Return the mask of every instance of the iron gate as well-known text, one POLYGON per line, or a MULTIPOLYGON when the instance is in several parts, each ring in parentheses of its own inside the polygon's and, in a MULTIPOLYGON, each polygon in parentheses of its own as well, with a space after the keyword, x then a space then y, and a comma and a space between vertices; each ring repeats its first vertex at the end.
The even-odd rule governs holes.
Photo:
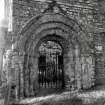
POLYGON ((48 62, 47 59, 48 55, 47 54, 45 55, 40 55, 39 60, 39 65, 38 63, 39 69, 39 75, 38 77, 39 87, 54 87, 52 88, 56 87, 54 88, 64 87, 64 80, 63 65, 63 56, 56 53, 57 54, 50 54, 49 58, 50 56, 52 59, 51 58, 48 62), (51 57, 55 56, 55 58, 53 58, 51 57))
POLYGON ((62 49, 60 45, 54 42, 50 41, 47 42, 41 45, 40 50, 39 60, 38 65, 39 70, 38 74, 39 73, 38 77, 39 87, 44 87, 48 88, 46 87, 57 88, 64 87, 64 80, 63 65, 63 58, 62 49))

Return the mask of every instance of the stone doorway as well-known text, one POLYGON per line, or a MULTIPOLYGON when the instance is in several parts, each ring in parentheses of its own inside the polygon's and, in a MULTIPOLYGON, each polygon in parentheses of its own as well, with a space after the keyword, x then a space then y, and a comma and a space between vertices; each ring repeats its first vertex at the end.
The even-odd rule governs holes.
MULTIPOLYGON (((14 74, 11 78, 14 80, 14 76, 16 78, 14 83, 16 86, 18 97, 27 97, 34 96, 38 93, 42 94, 41 90, 42 87, 46 88, 50 83, 50 90, 54 87, 54 83, 56 88, 57 87, 56 82, 57 84, 57 80, 59 80, 59 85, 58 89, 65 87, 64 91, 65 90, 72 90, 91 87, 93 82, 93 76, 92 76, 94 73, 89 72, 94 70, 93 65, 94 65, 93 58, 92 56, 90 47, 88 45, 87 36, 81 29, 79 25, 75 21, 60 13, 46 13, 48 14, 43 14, 32 19, 26 25, 19 34, 20 35, 18 40, 15 44, 16 49, 13 49, 13 59, 11 60, 14 64, 10 67, 13 69, 7 69, 7 70, 16 72, 14 74), (54 67, 56 64, 56 62, 54 62, 54 57, 49 57, 51 56, 47 53, 50 51, 52 56, 55 56, 55 58, 59 59, 58 66, 57 66, 59 69, 59 64, 61 64, 61 69, 62 70, 58 69, 59 73, 61 70, 61 72, 60 76, 56 76, 56 72, 51 78, 51 80, 49 80, 47 75, 44 74, 43 70, 39 70, 39 69, 42 64, 41 65, 41 60, 43 61, 45 66, 42 66, 43 69, 44 67, 46 71, 50 70, 54 71, 54 67), (51 50, 45 50, 46 53, 41 53, 44 51, 40 51, 42 45, 46 43, 55 43, 55 46, 59 45, 58 46, 55 50, 55 54, 53 54, 54 50, 54 48, 51 52, 52 48, 49 49, 51 50), (62 80, 53 78, 55 76, 60 78, 62 74, 63 76, 62 80), (60 48, 60 49, 59 53, 56 53, 58 48, 60 48), (63 63, 59 63, 60 61, 63 63), (78 32, 75 31, 78 30, 78 32), (42 76, 39 75, 42 74, 42 76), (48 84, 46 85, 43 84, 48 84)), ((45 45, 50 45, 50 48, 52 44, 47 44, 45 45)), ((42 90, 47 91, 47 89, 42 89, 42 90)))
POLYGON ((39 48, 38 66, 38 77, 39 89, 45 88, 47 89, 47 93, 49 88, 51 89, 49 90, 50 92, 55 90, 57 89, 60 90, 64 88, 64 74, 63 59, 63 53, 62 48, 59 44, 54 41, 49 41, 51 40, 47 41, 46 41, 42 43, 41 44, 39 48))

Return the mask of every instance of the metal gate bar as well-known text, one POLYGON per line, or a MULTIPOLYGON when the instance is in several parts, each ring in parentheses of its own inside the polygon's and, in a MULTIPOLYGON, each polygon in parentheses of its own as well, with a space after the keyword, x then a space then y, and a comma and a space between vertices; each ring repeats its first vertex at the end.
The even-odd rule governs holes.
MULTIPOLYGON (((63 74, 62 75, 63 71, 63 67, 62 69, 63 65, 63 62, 62 64, 63 59, 62 54, 60 57, 58 53, 55 53, 55 62, 53 58, 51 62, 48 62, 46 61, 47 57, 46 59, 47 54, 45 55, 41 55, 39 58, 39 88, 43 87, 46 88, 48 87, 53 88, 57 88, 61 87, 61 86, 63 83, 63 76, 62 78, 63 74)), ((50 53, 50 56, 53 56, 53 54, 51 55, 50 53)))

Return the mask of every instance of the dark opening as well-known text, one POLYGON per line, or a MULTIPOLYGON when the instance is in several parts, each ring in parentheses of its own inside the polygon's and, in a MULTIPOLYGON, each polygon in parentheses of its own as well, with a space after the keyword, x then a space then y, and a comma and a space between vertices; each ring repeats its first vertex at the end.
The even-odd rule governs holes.
POLYGON ((57 43, 50 41, 47 42, 42 44, 41 45, 39 49, 39 54, 40 52, 39 57, 38 64, 39 72, 38 76, 39 88, 43 87, 58 88, 64 88, 64 79, 63 64, 63 59, 62 48, 57 43))

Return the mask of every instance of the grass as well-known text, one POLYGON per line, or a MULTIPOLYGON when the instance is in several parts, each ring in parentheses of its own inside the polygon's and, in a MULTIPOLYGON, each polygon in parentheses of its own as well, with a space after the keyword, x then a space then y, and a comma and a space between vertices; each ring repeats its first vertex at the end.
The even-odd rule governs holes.
POLYGON ((75 92, 65 92, 58 94, 56 94, 45 96, 34 98, 29 98, 22 100, 21 99, 20 105, 27 105, 25 104, 30 105, 105 105, 105 90, 101 91, 97 90, 99 91, 84 92, 77 92, 79 91, 75 92))
POLYGON ((38 104, 39 105, 82 105, 82 100, 76 97, 75 97, 71 99, 65 99, 56 101, 52 100, 50 100, 44 101, 38 104))
POLYGON ((83 102, 80 98, 76 97, 71 98, 73 99, 66 99, 57 101, 51 100, 44 101, 37 104, 38 105, 105 105, 105 101, 104 103, 103 99, 100 99, 95 102, 91 103, 83 103, 83 102))
POLYGON ((105 105, 105 97, 104 93, 105 91, 100 91, 102 92, 99 91, 95 91, 97 92, 92 92, 82 93, 78 93, 72 96, 69 95, 71 94, 65 95, 61 96, 63 97, 57 96, 56 96, 52 98, 50 98, 46 100, 41 101, 36 105, 105 105))

